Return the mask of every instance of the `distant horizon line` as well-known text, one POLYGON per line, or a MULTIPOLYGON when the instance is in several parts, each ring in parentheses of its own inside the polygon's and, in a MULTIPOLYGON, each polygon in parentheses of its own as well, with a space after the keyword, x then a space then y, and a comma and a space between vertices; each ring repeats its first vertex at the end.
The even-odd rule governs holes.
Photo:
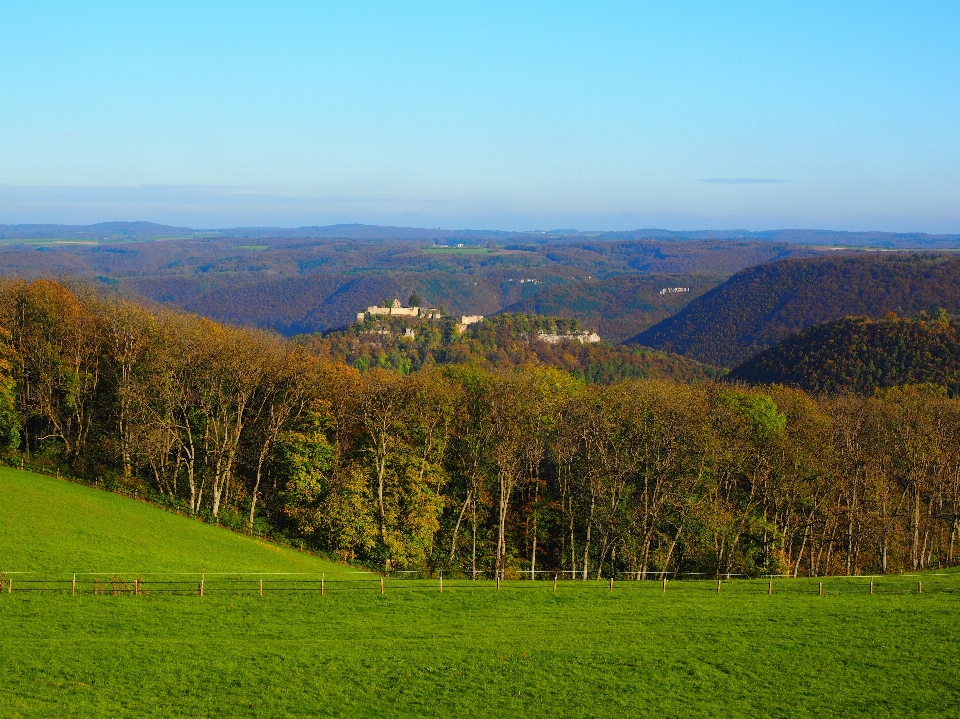
POLYGON ((93 223, 35 222, 0 223, 0 232, 16 230, 23 231, 60 228, 78 231, 101 229, 139 226, 144 229, 148 227, 165 230, 200 233, 243 231, 262 231, 285 232, 332 230, 340 228, 352 228, 374 230, 397 230, 430 233, 471 233, 497 235, 623 235, 650 232, 682 236, 689 235, 720 234, 753 237, 785 233, 808 234, 893 236, 960 237, 960 233, 912 231, 870 230, 845 230, 810 227, 785 227, 751 230, 740 228, 711 228, 684 230, 661 227, 640 227, 628 230, 561 228, 522 230, 507 230, 476 228, 433 228, 408 225, 380 224, 360 222, 340 222, 328 224, 312 224, 292 226, 276 225, 243 225, 212 227, 192 227, 184 225, 175 225, 147 220, 107 220, 93 223))

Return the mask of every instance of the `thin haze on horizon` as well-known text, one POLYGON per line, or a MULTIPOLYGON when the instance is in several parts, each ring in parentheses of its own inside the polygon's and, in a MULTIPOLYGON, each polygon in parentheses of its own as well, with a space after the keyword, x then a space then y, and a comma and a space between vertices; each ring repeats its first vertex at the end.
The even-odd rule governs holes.
POLYGON ((782 228, 960 233, 960 4, 883 2, 464 2, 4 2, 0 7, 0 223, 90 223, 111 220, 146 220, 189 227, 298 226, 346 223, 485 229, 782 228))

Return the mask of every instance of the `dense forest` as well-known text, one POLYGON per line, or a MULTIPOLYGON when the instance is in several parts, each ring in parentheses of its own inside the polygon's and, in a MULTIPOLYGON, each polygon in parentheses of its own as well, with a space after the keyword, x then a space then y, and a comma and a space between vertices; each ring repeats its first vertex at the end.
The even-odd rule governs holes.
POLYGON ((792 334, 816 324, 856 315, 878 318, 891 311, 903 316, 911 316, 923 311, 932 312, 941 307, 953 314, 960 313, 960 257, 908 254, 860 254, 858 255, 784 260, 743 270, 719 287, 695 300, 676 314, 635 337, 636 343, 680 354, 721 367, 734 367, 792 334))
POLYGON ((732 371, 727 378, 757 384, 787 384, 820 394, 850 391, 863 394, 873 394, 884 388, 909 384, 930 384, 945 388, 952 397, 960 395, 960 333, 945 311, 941 309, 932 315, 923 313, 914 319, 899 318, 892 313, 879 321, 865 317, 852 317, 817 325, 789 338, 752 358, 732 371))
POLYGON ((487 572, 565 571, 581 577, 662 571, 753 574, 850 574, 955 565, 960 512, 960 402, 929 386, 893 388, 869 397, 817 397, 785 387, 758 388, 652 379, 595 385, 540 363, 492 370, 472 364, 429 366, 409 374, 373 368, 366 372, 311 355, 302 345, 262 331, 232 328, 176 311, 150 312, 131 303, 75 294, 55 282, 11 282, 0 288, 0 324, 6 333, 0 399, 0 432, 11 464, 23 457, 111 485, 134 487, 211 522, 278 533, 337 556, 381 568, 487 572))
POLYGON ((642 348, 613 345, 606 342, 581 343, 573 335, 586 332, 578 320, 504 312, 461 329, 456 318, 425 320, 395 316, 369 316, 345 330, 296 338, 312 355, 342 362, 362 370, 376 367, 395 370, 405 374, 435 365, 466 364, 489 369, 537 364, 558 368, 588 382, 607 384, 627 378, 637 379, 657 377, 689 382, 718 378, 723 372, 680 356, 642 348), (552 341, 565 335, 571 335, 569 340, 552 341))

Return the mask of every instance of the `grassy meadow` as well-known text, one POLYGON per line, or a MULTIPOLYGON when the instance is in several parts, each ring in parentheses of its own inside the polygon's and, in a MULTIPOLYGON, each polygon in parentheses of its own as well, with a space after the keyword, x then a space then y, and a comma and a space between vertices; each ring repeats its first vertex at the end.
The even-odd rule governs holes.
MULTIPOLYGON (((491 582, 445 581, 443 594, 436 580, 387 580, 384 595, 368 576, 329 584, 329 591, 269 591, 260 597, 251 582, 242 594, 231 576, 213 575, 206 596, 155 592, 148 575, 143 596, 58 592, 21 592, 0 595, 0 695, 6 717, 449 717, 960 717, 960 574, 923 575, 924 594, 917 594, 917 576, 878 578, 871 596, 868 579, 826 579, 820 597, 817 580, 778 580, 770 597, 766 581, 725 581, 718 595, 715 582, 670 582, 665 595, 657 582, 617 582, 612 593, 605 582, 560 582, 556 594, 550 581, 505 583, 499 592, 491 582)), ((95 571, 344 572, 343 567, 172 515, 125 498, 26 473, 0 471, 0 566, 40 569, 52 574, 81 565, 95 571)))
POLYGON ((337 564, 168 512, 123 496, 16 469, 0 468, 0 572, 91 573, 128 575, 163 572, 343 572, 346 568, 337 564))

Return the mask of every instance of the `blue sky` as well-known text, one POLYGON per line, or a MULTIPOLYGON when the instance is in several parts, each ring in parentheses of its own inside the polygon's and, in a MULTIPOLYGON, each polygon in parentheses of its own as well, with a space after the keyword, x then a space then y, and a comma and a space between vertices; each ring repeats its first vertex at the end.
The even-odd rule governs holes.
POLYGON ((960 3, 805 2, 337 2, 0 2, 0 222, 87 222, 142 219, 198 227, 324 224, 350 222, 503 229, 766 228, 802 227, 960 232, 960 3))

